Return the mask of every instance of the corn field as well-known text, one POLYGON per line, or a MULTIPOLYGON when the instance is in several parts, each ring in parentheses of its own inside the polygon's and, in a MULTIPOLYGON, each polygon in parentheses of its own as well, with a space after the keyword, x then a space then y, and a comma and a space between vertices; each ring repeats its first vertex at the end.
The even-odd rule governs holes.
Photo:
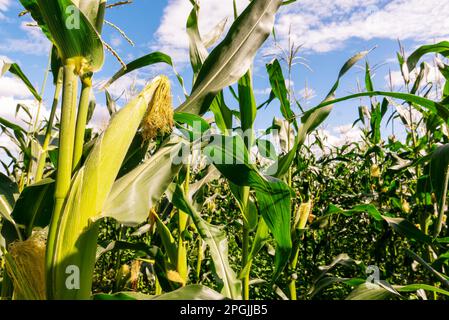
POLYGON ((52 111, 45 119, 29 112, 28 128, 0 117, 1 135, 10 139, 19 150, 18 154, 1 145, 0 198, 0 284, 1 300, 319 300, 447 300, 449 295, 449 232, 447 224, 449 167, 449 42, 430 43, 408 52, 401 46, 397 55, 404 91, 380 91, 375 88, 369 50, 347 56, 329 91, 318 93, 321 103, 305 107, 288 88, 295 75, 290 72, 300 48, 292 45, 281 55, 275 55, 263 71, 271 88, 262 101, 257 101, 254 86, 254 59, 268 39, 275 39, 275 18, 281 7, 298 5, 294 0, 251 0, 242 12, 236 11, 228 29, 219 20, 211 38, 203 39, 199 27, 200 2, 190 0, 191 11, 185 24, 189 42, 189 59, 192 76, 191 83, 177 72, 172 57, 158 50, 127 62, 101 37, 110 11, 119 6, 136 5, 126 1, 113 3, 105 0, 20 0, 23 13, 34 20, 33 26, 51 42, 52 48, 45 78, 53 82, 52 91, 44 96, 26 76, 28 65, 4 62, 0 76, 10 75, 20 79, 33 96, 39 109, 46 103, 52 111), (353 125, 361 128, 362 138, 330 149, 319 132, 343 101, 360 112, 353 125), (122 108, 109 92, 112 85, 138 69, 163 65, 163 72, 147 81, 141 92, 131 89, 122 108), (341 80, 355 67, 364 72, 359 92, 344 96, 337 93, 341 80), (103 130, 93 130, 89 124, 99 95, 105 98, 109 121, 103 130), (119 60, 122 67, 95 91, 96 77, 108 57, 119 60), (255 132, 256 115, 277 108, 283 117, 273 119, 271 126, 255 132), (440 84, 427 81, 428 58, 433 56, 443 77, 440 84), (402 139, 382 131, 395 121, 401 125, 402 139), (173 98, 173 87, 182 88, 183 102, 173 98))

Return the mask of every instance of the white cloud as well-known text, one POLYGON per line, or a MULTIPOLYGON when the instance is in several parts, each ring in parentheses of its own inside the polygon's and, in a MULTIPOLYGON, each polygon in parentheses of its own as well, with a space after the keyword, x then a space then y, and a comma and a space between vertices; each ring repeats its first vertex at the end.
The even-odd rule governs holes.
MULTIPOLYGON (((189 43, 186 31, 186 22, 192 7, 191 2, 184 0, 170 0, 164 11, 161 23, 155 35, 156 42, 152 46, 153 49, 162 51, 172 56, 175 61, 179 63, 184 63, 188 61, 188 51, 189 43)), ((200 2, 199 27, 202 35, 206 35, 220 22, 227 17, 231 22, 233 18, 233 8, 232 1, 214 0, 205 0, 200 2)), ((242 11, 249 2, 246 0, 236 0, 238 10, 242 11)))
POLYGON ((11 2, 10 0, 0 0, 0 11, 7 11, 9 6, 11 2))
POLYGON ((46 38, 38 27, 31 27, 26 24, 33 23, 30 21, 25 21, 21 23, 21 29, 25 31, 26 37, 24 38, 9 38, 3 39, 0 43, 0 50, 7 52, 19 52, 27 54, 38 55, 47 55, 51 47, 49 40, 46 38))
MULTIPOLYGON (((281 45, 286 44, 290 31, 292 39, 297 45, 302 44, 305 49, 317 52, 326 52, 341 48, 349 39, 356 38, 366 40, 377 39, 408 39, 422 42, 434 41, 444 39, 449 36, 449 21, 445 13, 449 11, 449 0, 431 0, 336 0, 332 1, 324 0, 300 0, 281 9, 277 17, 276 30, 281 45)), ((156 42, 151 45, 153 49, 164 51, 173 56, 176 62, 186 62, 188 55, 188 40, 185 30, 185 23, 192 6, 189 1, 181 0, 170 0, 164 11, 160 26, 156 33, 156 42)), ((202 34, 206 33, 225 17, 230 17, 232 22, 232 2, 220 0, 206 0, 201 2, 199 21, 202 34)), ((237 0, 240 11, 248 4, 247 0, 237 0)))
POLYGON ((272 89, 270 88, 266 88, 262 89, 254 89, 254 94, 257 95, 269 95, 271 93, 272 89))
POLYGON ((97 104, 93 115, 91 120, 89 124, 89 127, 93 128, 95 131, 100 132, 104 131, 109 123, 110 117, 106 105, 101 104, 97 104))
MULTIPOLYGON (((110 86, 109 86, 107 90, 111 94, 113 98, 123 98, 128 101, 131 98, 137 93, 137 89, 142 88, 146 83, 146 82, 139 72, 134 72, 124 76, 120 78, 116 81, 110 86)), ((109 79, 100 79, 95 83, 94 88, 99 88, 109 79)))
POLYGON ((3 76, 4 77, 0 77, 0 97, 9 97, 22 98, 26 98, 30 96, 30 93, 26 86, 24 85, 22 81, 15 77, 3 76))
MULTIPOLYGON (((28 118, 24 111, 20 110, 17 116, 15 115, 16 107, 19 103, 25 105, 29 108, 31 113, 34 114, 36 110, 37 103, 31 99, 17 99, 11 96, 5 97, 0 94, 0 117, 5 119, 8 121, 19 125, 26 129, 28 128, 28 124, 26 122, 28 118)), ((19 153, 19 149, 17 145, 5 134, 0 131, 0 146, 7 148, 15 157, 19 153)), ((7 163, 10 159, 4 151, 0 149, 0 160, 1 160, 7 163)), ((0 78, 0 89, 4 88, 3 87, 1 80, 5 78, 0 78)), ((0 171, 4 172, 3 171, 3 167, 0 167, 0 171)), ((44 114, 48 114, 47 113, 44 109, 44 114)))
POLYGON ((8 10, 11 3, 11 1, 9 0, 0 0, 0 20, 4 20, 6 18, 4 14, 4 12, 8 10))
POLYGON ((359 38, 365 40, 378 39, 409 39, 419 41, 428 41, 449 36, 449 21, 444 13, 449 11, 449 1, 431 0, 422 1, 418 0, 339 0, 335 1, 319 0, 301 0, 282 9, 276 27, 278 35, 282 41, 286 41, 291 27, 292 40, 297 44, 303 44, 305 48, 319 52, 327 52, 338 48, 344 45, 346 41, 352 38, 359 38))
POLYGON ((122 37, 114 35, 110 37, 112 38, 111 39, 110 42, 113 47, 116 48, 122 45, 123 41, 122 42, 122 37))
MULTIPOLYGON (((316 130, 316 136, 320 138, 323 143, 324 148, 324 152, 329 152, 329 151, 351 143, 364 141, 362 139, 362 130, 358 127, 353 127, 352 124, 348 124, 335 127, 329 129, 324 127, 316 130)), ((312 152, 318 155, 323 153, 318 146, 313 144, 315 140, 315 136, 313 135, 308 139, 307 144, 312 145, 312 152)))

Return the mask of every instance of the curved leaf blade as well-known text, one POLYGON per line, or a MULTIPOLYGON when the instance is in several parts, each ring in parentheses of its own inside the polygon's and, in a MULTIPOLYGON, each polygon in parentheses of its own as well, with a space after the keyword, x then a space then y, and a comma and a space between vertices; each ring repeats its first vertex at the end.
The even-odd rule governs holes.
POLYGON ((208 110, 211 103, 219 91, 228 86, 238 81, 249 69, 256 52, 269 36, 274 24, 275 15, 283 0, 253 0, 244 11, 234 22, 224 40, 213 50, 205 61, 199 73, 192 91, 190 98, 175 111, 199 114, 204 114, 208 110))

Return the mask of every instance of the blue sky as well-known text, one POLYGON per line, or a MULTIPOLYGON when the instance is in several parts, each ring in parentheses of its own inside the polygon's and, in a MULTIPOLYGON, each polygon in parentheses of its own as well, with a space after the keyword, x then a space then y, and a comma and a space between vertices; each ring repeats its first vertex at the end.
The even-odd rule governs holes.
MULTIPOLYGON (((301 100, 304 107, 311 107, 322 99, 332 86, 341 67, 345 61, 357 52, 377 47, 368 57, 370 64, 382 66, 375 72, 375 85, 377 89, 383 90, 388 88, 386 77, 392 71, 396 89, 400 89, 399 72, 395 57, 399 38, 409 52, 419 45, 449 39, 449 21, 446 14, 449 10, 449 0, 387 0, 299 0, 298 2, 283 8, 277 16, 276 29, 280 46, 286 48, 289 36, 298 45, 302 45, 299 55, 305 59, 311 70, 300 64, 294 67, 292 77, 295 95, 300 99, 307 84, 312 97, 307 101, 301 100)), ((132 47, 111 27, 105 25, 103 37, 105 41, 112 45, 125 62, 157 50, 173 55, 177 70, 184 76, 189 89, 191 75, 188 61, 187 40, 184 30, 185 21, 191 6, 189 0, 134 0, 133 4, 108 10, 106 19, 123 29, 136 45, 132 47)), ((40 88, 48 58, 49 44, 36 28, 25 26, 30 20, 29 16, 19 18, 17 14, 23 10, 17 0, 0 0, 0 58, 17 61, 36 86, 40 88)), ((232 0, 201 0, 200 23, 201 31, 204 36, 222 19, 232 14, 232 0)), ((0 80, 0 116, 13 117, 15 106, 16 102, 31 102, 30 97, 15 80, 8 76, 0 80)), ((273 51, 274 45, 271 38, 261 50, 254 63, 254 83, 259 104, 268 97, 268 81, 264 65, 273 58, 265 55, 273 51)), ((354 101, 338 105, 323 127, 334 135, 338 135, 337 128, 351 123, 357 118, 359 101, 354 101)), ((118 95, 133 83, 139 87, 160 72, 172 76, 171 69, 159 67, 142 70, 120 81, 112 93, 118 95)), ((354 68, 342 81, 337 96, 356 92, 358 78, 363 85, 364 72, 363 68, 354 68)), ((277 104, 273 104, 259 114, 256 123, 258 128, 266 128, 275 116, 280 116, 277 104)), ((96 76, 97 81, 105 80, 121 67, 115 58, 108 54, 103 70, 96 76)), ((95 120, 103 125, 107 118, 102 93, 97 91, 98 103, 95 120)), ((182 98, 182 93, 177 82, 173 81, 174 100, 177 105, 182 98)), ((247 4, 248 0, 237 0, 240 12, 247 4)), ((236 107, 232 99, 227 100, 231 109, 236 107)), ((47 94, 46 102, 50 101, 50 94, 47 94)), ((51 93, 50 86, 47 92, 51 93)))

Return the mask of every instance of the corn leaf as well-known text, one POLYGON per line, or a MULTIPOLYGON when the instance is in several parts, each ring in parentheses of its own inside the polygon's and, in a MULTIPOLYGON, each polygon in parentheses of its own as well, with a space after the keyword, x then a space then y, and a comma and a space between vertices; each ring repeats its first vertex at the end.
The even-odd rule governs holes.
POLYGON ((215 122, 217 126, 223 134, 227 134, 232 128, 233 123, 232 112, 226 104, 224 98, 223 91, 220 91, 212 102, 210 106, 210 110, 214 115, 215 122))
POLYGON ((439 43, 431 45, 425 45, 420 47, 416 50, 408 57, 407 62, 408 71, 410 72, 414 70, 419 62, 420 59, 425 55, 431 53, 438 53, 446 57, 449 57, 449 43, 448 41, 444 41, 439 43))
POLYGON ((181 168, 182 163, 174 164, 171 157, 177 155, 183 146, 182 142, 178 140, 172 140, 165 144, 155 155, 115 182, 103 208, 102 213, 98 218, 107 217, 112 217, 122 224, 131 226, 135 226, 142 223, 146 220, 151 209, 159 202, 160 198, 181 168))
POLYGON ((53 179, 46 179, 37 183, 27 186, 21 193, 12 212, 12 216, 17 224, 19 224, 25 227, 25 235, 27 239, 30 236, 34 227, 45 228, 50 222, 54 201, 53 197, 55 186, 53 179))
POLYGON ((244 11, 234 22, 225 38, 210 54, 204 63, 199 73, 192 91, 191 97, 176 110, 176 111, 199 114, 204 114, 208 110, 211 103, 219 91, 228 86, 238 81, 249 69, 256 53, 268 37, 273 28, 275 15, 283 0, 253 0, 244 11))
POLYGON ((414 95, 410 94, 397 92, 392 92, 375 91, 371 92, 365 92, 347 96, 341 98, 329 100, 324 102, 307 112, 310 113, 322 108, 341 102, 357 98, 364 97, 382 96, 394 98, 404 100, 423 107, 427 109, 431 112, 439 116, 444 120, 449 119, 449 108, 441 103, 433 101, 429 99, 414 95))
POLYGON ((106 4, 106 0, 76 0, 79 2, 78 6, 81 11, 87 17, 90 22, 96 29, 99 34, 101 34, 102 29, 104 21, 105 10, 106 4))
POLYGON ((17 63, 10 63, 4 62, 0 75, 1 76, 2 76, 8 71, 12 74, 18 77, 25 85, 31 93, 38 101, 42 101, 42 99, 39 94, 30 81, 23 72, 20 67, 17 63))
POLYGON ((205 61, 209 53, 204 45, 199 31, 198 22, 198 15, 199 7, 195 4, 193 9, 192 9, 187 21, 186 29, 189 38, 190 60, 193 72, 194 82, 200 71, 204 61, 205 61))
POLYGON ((292 245, 290 233, 291 207, 291 191, 287 185, 282 181, 271 177, 261 175, 255 166, 249 162, 249 154, 241 137, 237 136, 232 137, 214 136, 214 141, 205 148, 205 153, 223 175, 233 183, 239 186, 249 186, 255 191, 260 213, 272 233, 277 245, 275 259, 275 270, 273 278, 277 279, 281 272, 287 264, 291 251, 292 245))
POLYGON ((145 295, 140 293, 132 292, 123 292, 111 295, 107 294, 97 294, 93 296, 93 300, 175 300, 223 300, 226 298, 214 290, 207 287, 200 285, 189 285, 168 293, 157 296, 153 296, 145 295))
POLYGON ((42 15, 38 4, 38 0, 20 0, 21 3, 24 7, 31 15, 43 32, 47 37, 51 42, 52 40, 51 35, 47 25, 46 24, 42 15))
POLYGON ((245 133, 249 130, 252 130, 254 122, 256 118, 257 112, 257 107, 253 89, 252 78, 250 69, 238 82, 238 91, 239 105, 241 126, 244 133, 245 133))
POLYGON ((51 34, 54 45, 58 48, 59 54, 64 62, 68 59, 85 59, 90 71, 96 71, 100 69, 104 62, 104 54, 103 43, 96 28, 86 16, 74 2, 70 0, 57 0, 53 1, 41 0, 37 0, 45 22, 51 34))
POLYGON ((271 86, 273 92, 275 96, 280 102, 281 112, 284 118, 291 123, 293 122, 297 128, 296 120, 295 115, 291 109, 291 104, 290 104, 288 91, 285 80, 280 63, 276 58, 271 63, 266 65, 267 73, 268 73, 271 86))
POLYGON ((383 285, 379 282, 380 283, 364 283, 360 285, 347 296, 345 300, 384 300, 393 296, 401 297, 400 295, 395 289, 391 288, 387 285, 383 285))
POLYGON ((241 283, 237 278, 235 273, 229 264, 228 257, 228 243, 226 235, 222 227, 212 225, 205 221, 195 209, 190 202, 181 187, 177 185, 172 200, 174 205, 180 210, 190 215, 203 240, 206 242, 209 247, 212 258, 217 274, 223 283, 223 287, 221 293, 225 296, 232 299, 241 299, 241 283))
MULTIPOLYGON (((14 226, 17 226, 11 215, 16 202, 16 197, 19 192, 17 184, 12 181, 7 176, 0 172, 0 217, 1 217, 14 226)), ((4 229, 3 231, 4 225, 1 230, 3 235, 4 229)), ((9 237, 4 236, 7 240, 9 237)))
MULTIPOLYGON (((449 145, 444 145, 440 147, 433 153, 430 164, 430 176, 432 187, 437 199, 437 203, 439 215, 439 219, 437 229, 441 229, 442 220, 445 213, 446 200, 447 196, 449 177, 449 145)), ((441 230, 435 230, 439 233, 441 230)))
POLYGON ((248 256, 248 262, 245 266, 241 271, 238 278, 243 279, 250 271, 251 265, 255 257, 268 241, 270 236, 269 235, 269 229, 267 225, 263 219, 260 219, 257 224, 257 229, 255 237, 251 247, 251 250, 248 256))
POLYGON ((111 85, 120 78, 127 74, 128 74, 138 69, 152 65, 160 63, 164 63, 172 67, 179 82, 184 88, 184 82, 182 78, 176 71, 171 57, 164 53, 160 52, 154 52, 147 55, 141 57, 129 63, 114 74, 103 87, 105 89, 111 85))
POLYGON ((154 214, 157 226, 157 230, 161 238, 162 243, 167 253, 168 259, 169 257, 169 262, 174 266, 178 265, 177 264, 178 256, 178 249, 177 244, 171 233, 171 232, 166 225, 165 225, 157 214, 154 214))

